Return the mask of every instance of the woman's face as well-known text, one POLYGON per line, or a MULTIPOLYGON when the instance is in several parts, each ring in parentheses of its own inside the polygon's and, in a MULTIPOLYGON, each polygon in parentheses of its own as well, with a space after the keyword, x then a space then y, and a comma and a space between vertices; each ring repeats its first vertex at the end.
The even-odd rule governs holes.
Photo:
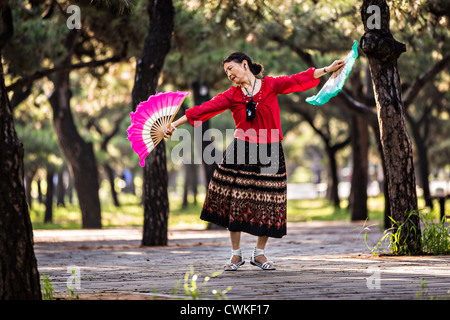
POLYGON ((224 65, 224 70, 229 80, 239 85, 240 84, 246 80, 248 76, 246 71, 248 70, 244 69, 244 65, 247 66, 247 61, 245 60, 241 63, 232 61, 230 62, 226 62, 224 65))

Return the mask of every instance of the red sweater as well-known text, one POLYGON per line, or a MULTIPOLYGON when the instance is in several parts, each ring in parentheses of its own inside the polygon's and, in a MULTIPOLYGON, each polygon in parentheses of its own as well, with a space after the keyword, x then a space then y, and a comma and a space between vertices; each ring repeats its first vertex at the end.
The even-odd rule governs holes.
POLYGON ((315 68, 310 68, 307 71, 288 76, 271 77, 267 76, 262 81, 261 89, 254 95, 253 99, 256 103, 256 117, 250 121, 246 121, 246 103, 251 99, 244 94, 239 86, 233 86, 225 92, 221 93, 209 101, 189 109, 185 113, 190 123, 194 126, 199 126, 203 122, 224 111, 230 109, 235 122, 236 130, 233 137, 251 142, 266 143, 277 142, 283 139, 280 120, 280 111, 277 96, 279 94, 286 94, 308 90, 318 85, 320 81, 313 76, 315 68))

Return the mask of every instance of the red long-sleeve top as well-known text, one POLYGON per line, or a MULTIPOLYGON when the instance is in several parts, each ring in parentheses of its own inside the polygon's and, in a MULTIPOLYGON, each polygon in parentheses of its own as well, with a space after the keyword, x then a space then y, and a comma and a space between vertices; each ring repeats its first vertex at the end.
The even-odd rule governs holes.
POLYGON ((252 97, 256 104, 256 117, 250 121, 246 121, 246 105, 251 99, 244 94, 239 86, 233 86, 225 92, 221 93, 209 101, 189 109, 185 113, 188 120, 193 126, 199 126, 203 122, 229 109, 231 110, 236 128, 234 137, 243 140, 255 143, 269 143, 281 141, 283 139, 280 119, 280 111, 277 96, 279 94, 286 94, 308 90, 318 85, 320 81, 314 78, 314 74, 315 68, 311 68, 306 71, 292 75, 287 76, 271 77, 268 76, 262 79, 261 89, 252 97))

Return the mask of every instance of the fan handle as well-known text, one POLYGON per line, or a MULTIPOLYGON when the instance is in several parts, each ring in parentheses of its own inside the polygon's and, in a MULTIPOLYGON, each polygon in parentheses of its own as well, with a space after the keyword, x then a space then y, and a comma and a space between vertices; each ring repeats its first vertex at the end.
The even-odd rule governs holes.
POLYGON ((169 122, 168 123, 166 128, 168 128, 171 124, 172 123, 175 116, 178 112, 186 97, 186 94, 182 99, 178 106, 176 110, 171 117, 169 122))

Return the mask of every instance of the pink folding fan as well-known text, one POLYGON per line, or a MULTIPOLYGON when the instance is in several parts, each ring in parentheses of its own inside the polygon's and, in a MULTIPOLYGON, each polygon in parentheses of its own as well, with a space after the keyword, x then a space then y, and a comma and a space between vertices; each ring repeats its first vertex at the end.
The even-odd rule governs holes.
POLYGON ((131 124, 127 130, 132 149, 138 154, 141 166, 145 167, 145 159, 150 153, 160 142, 164 137, 164 133, 166 129, 172 122, 182 103, 189 92, 176 91, 176 93, 172 92, 158 93, 149 97, 149 99, 140 103, 137 107, 135 112, 130 112, 131 124))

